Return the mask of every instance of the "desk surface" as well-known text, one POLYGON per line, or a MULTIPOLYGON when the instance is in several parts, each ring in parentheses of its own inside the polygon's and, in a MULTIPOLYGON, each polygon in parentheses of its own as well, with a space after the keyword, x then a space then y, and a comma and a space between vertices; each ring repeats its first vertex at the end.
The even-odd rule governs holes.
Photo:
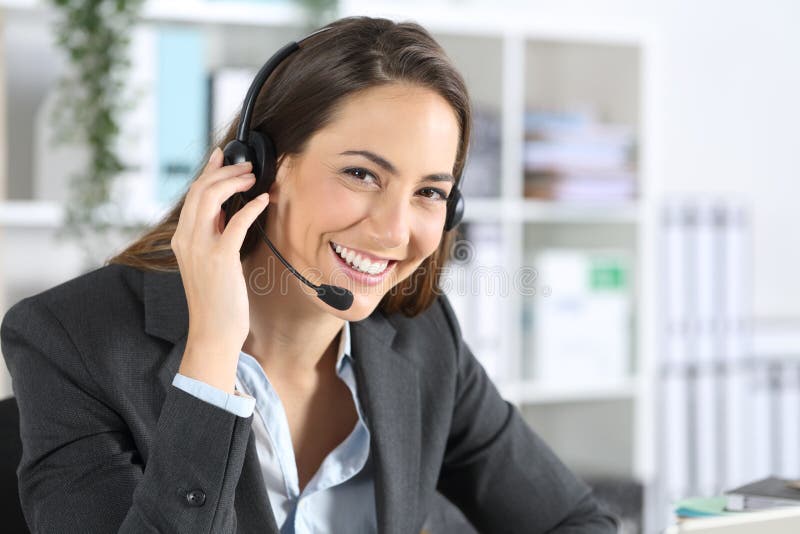
POLYGON ((748 512, 724 517, 689 519, 667 529, 664 534, 680 534, 684 533, 703 534, 758 534, 766 532, 773 534, 797 534, 800 530, 800 506, 753 512, 748 512))

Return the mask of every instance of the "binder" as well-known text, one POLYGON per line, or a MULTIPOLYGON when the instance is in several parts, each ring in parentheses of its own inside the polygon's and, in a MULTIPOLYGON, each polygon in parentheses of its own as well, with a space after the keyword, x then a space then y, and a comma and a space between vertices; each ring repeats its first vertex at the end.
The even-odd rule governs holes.
POLYGON ((703 199, 691 208, 693 223, 688 230, 695 234, 692 240, 695 279, 694 296, 696 305, 690 310, 693 326, 689 331, 693 333, 694 363, 696 369, 694 417, 695 425, 695 463, 697 468, 695 494, 702 495, 714 495, 718 490, 717 460, 722 448, 717 435, 718 421, 716 388, 718 384, 713 326, 716 320, 718 291, 716 279, 719 268, 718 233, 715 227, 715 208, 713 200, 703 199))
POLYGON ((780 467, 778 472, 781 477, 793 479, 800 479, 800 364, 792 362, 784 362, 780 373, 783 383, 783 389, 781 397, 781 406, 782 420, 779 425, 782 434, 780 467))
POLYGON ((771 412, 771 397, 770 376, 769 367, 757 361, 751 372, 750 389, 751 393, 749 401, 752 405, 753 413, 753 418, 749 423, 750 431, 753 438, 753 452, 751 458, 746 459, 744 466, 748 474, 755 474, 749 479, 758 479, 768 476, 772 471, 772 465, 771 412))
POLYGON ((755 417, 752 405, 748 401, 750 374, 750 351, 747 345, 747 306, 749 246, 746 240, 746 222, 744 208, 737 203, 728 200, 725 205, 724 271, 724 299, 722 329, 724 336, 724 360, 727 373, 727 380, 724 388, 725 404, 724 416, 725 422, 724 442, 726 446, 723 487, 740 485, 757 477, 752 469, 747 469, 753 454, 754 441, 751 430, 751 423, 755 417))
POLYGON ((660 407, 659 472, 662 476, 660 492, 670 501, 693 495, 715 495, 732 482, 759 476, 769 466, 754 463, 754 455, 769 459, 775 457, 775 425, 768 415, 776 411, 776 393, 768 375, 753 374, 749 354, 747 325, 749 306, 747 275, 750 261, 743 207, 733 199, 719 199, 708 196, 677 196, 666 200, 663 206, 660 275, 664 289, 659 296, 662 302, 661 333, 661 360, 658 366, 660 407))
POLYGON ((664 242, 662 279, 665 283, 662 295, 664 313, 662 323, 664 349, 662 355, 663 361, 659 367, 663 386, 662 403, 663 439, 659 440, 661 447, 661 463, 659 471, 663 477, 664 497, 667 503, 683 497, 689 493, 688 465, 689 461, 688 412, 689 389, 685 371, 688 360, 685 339, 685 331, 688 326, 685 317, 688 275, 685 263, 685 230, 682 220, 682 204, 676 200, 665 204, 663 215, 663 226, 664 242))

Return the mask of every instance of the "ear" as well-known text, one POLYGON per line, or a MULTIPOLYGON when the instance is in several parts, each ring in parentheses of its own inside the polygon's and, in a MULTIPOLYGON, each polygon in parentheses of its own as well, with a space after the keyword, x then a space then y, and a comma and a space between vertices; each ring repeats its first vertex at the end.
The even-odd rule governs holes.
POLYGON ((280 157, 276 163, 276 177, 270 189, 270 204, 276 203, 281 195, 281 190, 290 186, 291 181, 290 179, 293 167, 293 157, 285 154, 280 157))

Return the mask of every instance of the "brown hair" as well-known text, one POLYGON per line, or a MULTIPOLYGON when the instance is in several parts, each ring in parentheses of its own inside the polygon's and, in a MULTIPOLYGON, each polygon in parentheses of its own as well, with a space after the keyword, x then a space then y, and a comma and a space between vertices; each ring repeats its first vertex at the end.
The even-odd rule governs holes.
MULTIPOLYGON (((269 135, 274 142, 279 166, 285 155, 302 153, 310 136, 331 122, 341 101, 355 92, 378 86, 400 82, 415 84, 435 91, 450 103, 458 118, 461 136, 452 175, 460 182, 470 139, 471 115, 469 96, 463 79, 440 46, 424 28, 413 22, 396 23, 385 18, 345 17, 328 25, 331 29, 308 38, 299 49, 281 63, 266 82, 256 102, 250 127, 269 135)), ((441 270, 448 258, 455 236, 455 230, 445 233, 436 251, 422 262, 418 269, 386 294, 379 305, 388 314, 400 311, 409 317, 425 310, 439 294, 441 270)), ((185 192, 164 217, 143 235, 106 262, 127 265, 141 269, 174 272, 179 270, 171 245, 171 239, 176 228, 185 197, 185 192)), ((245 258, 261 240, 253 224, 248 231, 242 245, 239 258, 245 258)), ((218 145, 223 147, 236 136, 237 116, 218 145)), ((241 205, 237 195, 232 201, 237 210, 241 205)))

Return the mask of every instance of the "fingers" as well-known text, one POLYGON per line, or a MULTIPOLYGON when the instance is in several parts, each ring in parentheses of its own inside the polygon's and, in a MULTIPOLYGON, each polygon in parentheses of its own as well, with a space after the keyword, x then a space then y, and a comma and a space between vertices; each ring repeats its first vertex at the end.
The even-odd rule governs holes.
POLYGON ((203 172, 191 185, 186 195, 179 223, 189 228, 194 228, 199 221, 207 215, 215 217, 222 202, 236 192, 236 188, 228 188, 228 193, 219 203, 210 214, 207 207, 202 215, 197 211, 202 209, 201 204, 208 206, 210 202, 203 200, 210 187, 219 182, 225 182, 229 179, 238 177, 250 173, 253 165, 249 162, 227 166, 223 165, 223 151, 217 147, 213 152, 203 172))
POLYGON ((210 186, 204 191, 195 211, 195 230, 206 233, 215 228, 216 228, 216 217, 219 213, 223 202, 237 193, 249 190, 255 183, 255 176, 251 173, 216 182, 210 186))
POLYGON ((247 174, 252 172, 252 164, 248 162, 225 166, 211 170, 207 173, 202 174, 192 183, 188 192, 186 202, 192 204, 198 202, 198 198, 202 196, 204 191, 216 183, 247 174))
POLYGON ((213 151, 205 167, 204 166, 203 174, 207 173, 215 169, 220 167, 223 161, 223 152, 218 145, 213 151))
POLYGON ((225 229, 221 238, 222 246, 228 247, 232 250, 239 251, 248 230, 261 212, 268 206, 269 200, 269 193, 263 193, 250 201, 232 216, 225 229))
POLYGON ((207 256, 211 250, 222 248, 237 257, 248 228, 267 205, 269 199, 266 194, 256 198, 245 204, 231 219, 226 229, 224 223, 224 214, 221 210, 221 204, 236 193, 246 191, 255 185, 255 175, 249 172, 252 167, 250 163, 226 166, 222 164, 223 160, 222 151, 217 148, 213 152, 202 174, 190 187, 183 204, 176 229, 171 241, 171 245, 180 266, 180 258, 185 255, 194 255, 207 256))
POLYGON ((224 159, 223 151, 218 146, 212 153, 202 173, 192 185, 193 188, 196 185, 205 186, 221 179, 228 178, 252 171, 252 162, 246 162, 230 165, 223 165, 224 159))

